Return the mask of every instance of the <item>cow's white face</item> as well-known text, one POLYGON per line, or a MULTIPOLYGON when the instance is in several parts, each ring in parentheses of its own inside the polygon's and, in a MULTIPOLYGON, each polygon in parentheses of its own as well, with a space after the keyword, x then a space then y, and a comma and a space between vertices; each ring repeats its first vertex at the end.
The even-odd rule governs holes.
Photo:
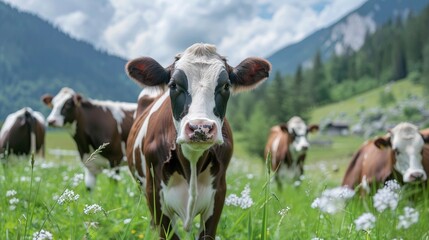
POLYGON ((53 109, 47 118, 47 121, 50 126, 59 127, 63 127, 67 123, 72 123, 74 120, 74 108, 75 104, 73 98, 75 93, 72 89, 68 88, 64 88, 54 97, 46 97, 42 100, 53 109))
POLYGON ((292 145, 292 149, 290 149, 294 151, 297 153, 305 153, 309 147, 310 145, 307 138, 308 130, 307 126, 301 118, 297 117, 292 117, 288 122, 288 130, 289 134, 293 135, 294 139, 291 145, 292 145))
POLYGON ((219 56, 214 54, 210 56, 197 56, 191 51, 194 49, 188 49, 181 58, 177 61, 169 84, 170 90, 170 98, 173 109, 173 116, 177 133, 177 143, 184 145, 189 150, 204 150, 214 144, 223 144, 223 138, 221 132, 228 99, 230 95, 230 88, 231 84, 225 66, 225 64, 219 56))
POLYGON ((422 137, 418 131, 417 127, 411 124, 407 123, 401 123, 391 130, 391 134, 390 141, 396 158, 395 169, 403 175, 403 182, 425 181, 427 178, 426 172, 424 170, 422 164, 422 153, 424 142, 422 137))

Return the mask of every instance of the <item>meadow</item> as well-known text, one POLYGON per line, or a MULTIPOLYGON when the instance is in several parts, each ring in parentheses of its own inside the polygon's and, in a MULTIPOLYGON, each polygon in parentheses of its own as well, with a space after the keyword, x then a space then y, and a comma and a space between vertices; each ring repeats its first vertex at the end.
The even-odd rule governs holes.
MULTIPOLYGON (((353 153, 364 140, 358 137, 331 137, 333 144, 327 147, 313 146, 308 154, 305 170, 305 178, 299 182, 285 184, 281 191, 270 179, 273 175, 267 171, 262 158, 247 155, 240 143, 246 140, 239 135, 235 135, 236 146, 235 154, 227 173, 227 181, 228 185, 227 200, 217 232, 217 239, 429 239, 429 193, 413 187, 399 189, 397 207, 391 207, 381 212, 377 211, 373 197, 362 197, 358 195, 346 201, 343 207, 333 214, 328 213, 314 206, 315 199, 320 197, 324 190, 339 186, 346 167, 353 153), (364 213, 371 213, 375 219, 360 219, 371 225, 354 222, 364 213), (403 212, 406 207, 410 207, 417 211, 417 221, 403 212)), ((151 227, 149 211, 138 187, 128 172, 128 168, 121 169, 121 178, 114 181, 107 172, 98 176, 96 188, 92 193, 86 191, 83 181, 83 172, 78 157, 68 155, 68 150, 64 156, 53 155, 52 149, 74 150, 74 143, 65 131, 49 131, 47 135, 47 155, 45 161, 36 157, 33 166, 30 159, 9 159, 0 166, 0 239, 64 239, 157 239, 157 231, 151 227)), ((195 222, 195 232, 187 233, 179 229, 182 239, 193 239, 199 225, 198 218, 195 222)), ((322 137, 317 135, 312 138, 322 137)))

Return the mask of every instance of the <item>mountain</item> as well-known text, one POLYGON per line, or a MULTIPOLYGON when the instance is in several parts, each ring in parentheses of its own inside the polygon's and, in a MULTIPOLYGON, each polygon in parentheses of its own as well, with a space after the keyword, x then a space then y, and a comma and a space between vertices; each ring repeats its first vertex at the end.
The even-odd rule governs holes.
POLYGON ((85 42, 76 40, 67 35, 51 24, 34 15, 22 12, 0 1, 0 123, 6 115, 28 105, 47 114, 49 110, 41 104, 40 97, 46 93, 56 94, 62 87, 67 86, 72 88, 86 96, 95 99, 106 99, 120 101, 136 102, 140 88, 125 75, 124 68, 126 60, 97 50, 91 45, 85 42))
POLYGON ((268 59, 272 64, 273 68, 273 73, 277 71, 283 74, 293 74, 296 70, 299 63, 305 67, 309 67, 317 51, 319 50, 323 59, 327 59, 334 53, 341 55, 349 49, 356 51, 362 46, 367 35, 373 33, 376 29, 390 20, 394 20, 399 17, 403 18, 407 17, 410 13, 415 14, 419 13, 423 8, 429 4, 429 0, 368 0, 368 1, 330 26, 319 30, 315 32, 299 42, 285 47, 272 54, 268 59))

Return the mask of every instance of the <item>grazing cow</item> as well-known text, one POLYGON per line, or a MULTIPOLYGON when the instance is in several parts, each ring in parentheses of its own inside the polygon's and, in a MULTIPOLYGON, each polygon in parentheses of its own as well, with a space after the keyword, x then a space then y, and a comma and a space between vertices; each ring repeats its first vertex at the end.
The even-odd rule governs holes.
POLYGON ((266 160, 269 153, 271 153, 271 168, 275 173, 275 179, 280 189, 285 178, 291 180, 297 180, 304 172, 303 166, 306 157, 306 153, 310 145, 307 139, 307 134, 317 131, 319 129, 318 125, 311 125, 307 127, 305 123, 300 117, 294 116, 286 123, 272 127, 265 147, 264 155, 266 160))
MULTIPOLYGON (((233 147, 232 133, 225 116, 228 99, 231 93, 255 88, 267 78, 271 66, 268 61, 258 58, 247 58, 234 68, 227 64, 226 59, 217 53, 215 46, 201 43, 192 45, 176 58, 175 62, 167 68, 163 68, 158 62, 148 56, 130 61, 126 66, 127 75, 144 86, 168 87, 169 89, 158 98, 135 120, 128 139, 127 155, 130 171, 145 190, 145 194, 154 223, 159 226, 160 238, 166 238, 170 230, 175 228, 175 219, 180 218, 186 231, 191 231, 193 219, 199 214, 201 223, 199 239, 214 239, 224 203, 226 191, 226 170, 232 155, 233 147)), ((173 239, 179 239, 178 234, 171 231, 173 239)))
POLYGON ((0 153, 4 153, 18 155, 40 154, 44 158, 45 148, 44 144, 45 138, 45 118, 40 112, 34 111, 30 107, 25 107, 7 116, 7 117, 0 131, 0 153))
POLYGON ((96 175, 100 173, 103 169, 109 167, 114 168, 126 163, 126 142, 133 120, 133 116, 136 109, 137 105, 133 103, 129 103, 106 101, 101 101, 89 99, 85 99, 73 90, 69 88, 62 88, 58 94, 54 97, 45 93, 41 100, 49 107, 53 109, 47 119, 49 126, 58 127, 71 126, 71 134, 77 146, 85 171, 85 183, 88 191, 94 188, 96 180, 96 175), (104 143, 110 143, 101 151, 100 155, 107 159, 95 159, 88 161, 90 154, 104 143))
POLYGON ((415 125, 408 123, 400 123, 388 132, 386 136, 377 138, 364 143, 353 157, 343 179, 342 185, 353 189, 360 184, 362 184, 363 189, 369 192, 370 190, 369 186, 375 184, 376 186, 383 183, 387 180, 392 179, 396 179, 401 183, 426 182, 429 171, 429 149, 423 150, 428 147, 423 144, 429 142, 429 133, 424 135, 420 133, 415 125))

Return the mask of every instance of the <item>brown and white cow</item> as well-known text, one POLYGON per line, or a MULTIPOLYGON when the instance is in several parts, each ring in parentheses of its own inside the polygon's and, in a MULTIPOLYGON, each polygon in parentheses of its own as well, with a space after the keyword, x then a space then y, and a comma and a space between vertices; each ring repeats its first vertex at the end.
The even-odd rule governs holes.
POLYGON ((413 124, 404 122, 399 124, 389 131, 386 136, 365 142, 355 154, 347 170, 343 179, 342 185, 353 189, 361 183, 363 188, 369 193, 371 184, 379 185, 390 179, 396 179, 401 183, 405 183, 422 182, 426 181, 429 173, 429 151, 428 146, 424 146, 429 140, 429 133, 419 132, 417 127, 413 124))
POLYGON ((96 182, 96 175, 100 173, 104 168, 114 168, 126 163, 126 141, 134 119, 133 116, 137 106, 135 103, 130 103, 106 101, 102 101, 90 99, 85 99, 79 94, 70 88, 62 88, 55 97, 48 94, 42 95, 42 101, 49 107, 53 109, 47 119, 49 125, 55 127, 70 127, 71 134, 77 146, 85 171, 85 183, 88 190, 92 190, 96 182), (89 155, 104 143, 110 143, 101 151, 100 155, 107 159, 101 159, 97 158, 87 162, 89 155))
MULTIPOLYGON (((155 224, 160 227, 160 237, 165 238, 168 232, 175 228, 175 219, 180 218, 186 231, 190 231, 194 217, 200 215, 201 223, 199 239, 214 239, 224 203, 226 191, 226 171, 233 152, 233 142, 231 129, 225 117, 227 105, 230 94, 254 88, 266 79, 271 68, 269 61, 258 58, 247 58, 234 68, 227 64, 226 59, 217 53, 215 46, 201 43, 192 45, 179 55, 171 66, 164 68, 152 58, 144 57, 130 61, 125 67, 128 75, 143 86, 154 86, 163 87, 168 86, 169 90, 156 99, 135 121, 128 139, 127 156, 131 172, 142 185, 155 224)), ((179 238, 174 232, 173 239, 179 238)))
POLYGON ((312 133, 318 130, 319 126, 314 124, 307 126, 303 120, 299 116, 294 116, 286 123, 272 127, 265 147, 264 155, 266 160, 269 153, 271 153, 271 168, 274 173, 275 171, 275 179, 280 189, 285 179, 290 180, 298 180, 304 173, 303 167, 307 151, 310 145, 307 138, 308 133, 312 133))
POLYGON ((40 112, 34 111, 30 107, 26 107, 8 115, 0 131, 0 153, 6 154, 20 155, 39 154, 44 158, 45 148, 45 118, 40 112))

